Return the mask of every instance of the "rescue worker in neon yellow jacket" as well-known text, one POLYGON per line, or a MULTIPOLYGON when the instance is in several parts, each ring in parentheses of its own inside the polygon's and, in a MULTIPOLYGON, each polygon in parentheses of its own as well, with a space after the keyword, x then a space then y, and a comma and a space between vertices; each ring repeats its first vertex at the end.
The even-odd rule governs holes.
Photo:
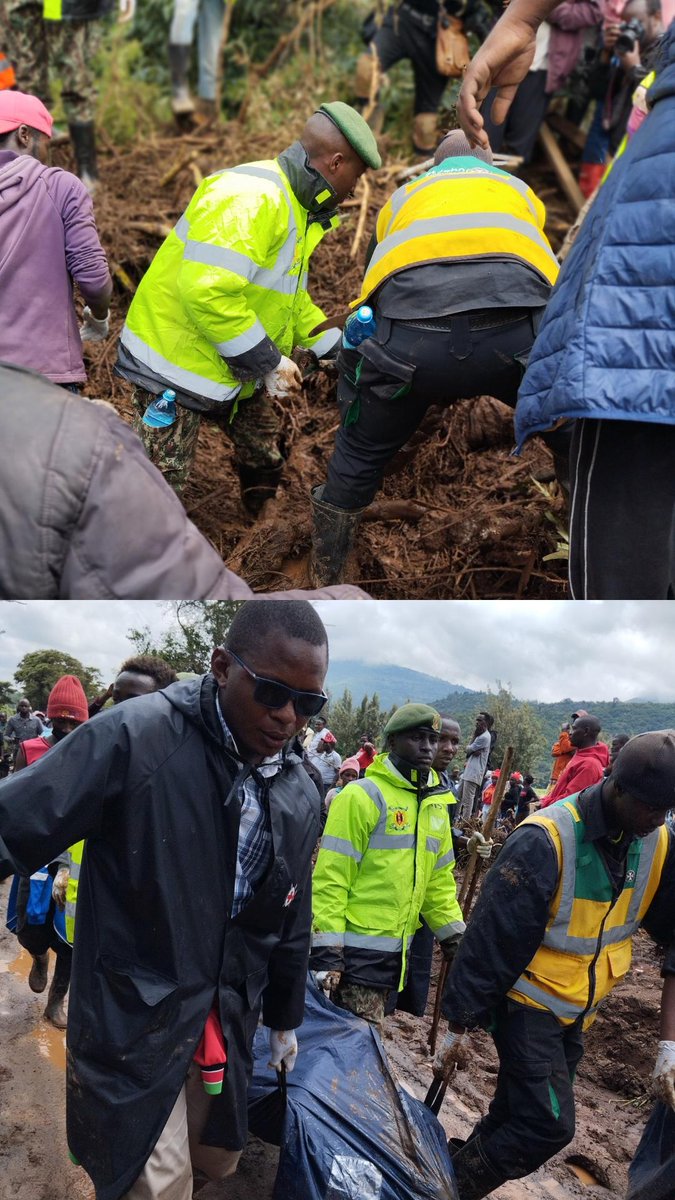
POLYGON ((433 1067, 441 1075, 467 1053, 467 1031, 481 1026, 491 1031, 500 1061, 495 1093, 486 1115, 477 1123, 466 1142, 453 1137, 449 1144, 460 1200, 480 1200, 508 1180, 520 1178, 535 1170, 570 1142, 575 1133, 574 1077, 583 1052, 583 1036, 606 996, 626 976, 631 964, 632 938, 640 926, 666 947, 660 1033, 653 1079, 660 1098, 675 1108, 675 837, 664 822, 675 798, 675 731, 665 730, 634 736, 618 753, 610 776, 524 820, 510 836, 487 875, 448 980, 442 1010, 450 1025, 433 1067))
POLYGON ((384 1020, 386 999, 392 989, 401 991, 406 981, 409 947, 422 916, 437 938, 446 958, 451 962, 465 927, 456 897, 453 844, 447 806, 455 799, 431 766, 439 741, 442 719, 434 709, 424 704, 405 704, 394 713, 385 728, 386 748, 366 771, 366 775, 343 788, 330 807, 313 878, 313 927, 310 963, 319 984, 332 990, 333 1002, 380 1026, 384 1020))
POLYGON ((274 159, 230 167, 205 179, 153 260, 132 301, 120 341, 117 372, 135 384, 134 406, 147 453, 179 494, 185 486, 196 447, 201 413, 220 421, 234 443, 243 502, 253 514, 275 493, 283 465, 283 432, 275 401, 287 405, 302 383, 299 368, 289 359, 295 347, 310 349, 318 359, 335 353, 340 335, 336 329, 311 337, 311 330, 325 319, 323 312, 312 302, 306 284, 310 256, 326 232, 338 225, 337 207, 351 192, 365 169, 382 165, 373 134, 359 113, 340 101, 325 104, 307 120, 300 139, 274 159), (176 393, 178 419, 165 429, 150 429, 139 420, 152 399, 169 387, 176 393))

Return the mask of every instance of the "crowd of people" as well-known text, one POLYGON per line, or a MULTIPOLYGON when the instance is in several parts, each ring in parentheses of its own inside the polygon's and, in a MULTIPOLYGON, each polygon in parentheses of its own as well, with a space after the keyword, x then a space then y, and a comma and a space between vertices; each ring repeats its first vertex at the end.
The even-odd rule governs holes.
MULTIPOLYGON (((255 518, 278 491, 288 450, 283 426, 304 379, 294 352, 337 361, 339 425, 325 480, 307 481, 314 540, 309 574, 315 587, 341 585, 362 517, 394 455, 420 427, 428 408, 485 393, 514 407, 517 444, 539 434, 550 448, 560 486, 570 499, 570 587, 574 598, 667 597, 672 585, 670 530, 674 502, 671 465, 672 309, 667 295, 675 249, 665 215, 673 195, 673 25, 665 34, 659 0, 515 0, 499 19, 486 0, 404 0, 368 28, 369 47, 358 64, 354 105, 328 100, 309 116, 298 139, 273 158, 221 168, 202 182, 137 286, 121 332, 115 371, 130 384, 136 436, 109 410, 76 398, 86 381, 82 345, 108 339, 112 276, 95 224, 92 59, 104 4, 72 0, 48 7, 6 0, 5 47, 15 84, 0 90, 0 237, 11 249, 0 264, 1 294, 13 313, 0 328, 0 378, 9 409, 33 426, 35 467, 16 514, 36 552, 29 571, 12 555, 4 593, 37 596, 246 596, 249 592, 189 522, 180 501, 190 474, 202 420, 216 421, 232 441, 243 510, 255 518), (413 146, 426 161, 379 211, 359 296, 342 300, 374 313, 364 340, 346 311, 328 319, 309 294, 310 257, 364 173, 381 167, 372 111, 384 73, 398 58, 410 59, 416 76, 413 146), (591 191, 616 155, 561 271, 544 231, 545 206, 520 177, 495 165, 493 150, 507 145, 527 163, 550 98, 571 78, 567 122, 580 121, 595 104, 582 175, 591 191), (54 123, 47 106, 49 58, 60 72, 80 178, 45 164, 54 123), (457 112, 462 126, 439 140, 438 108, 465 31, 487 39, 467 69, 457 112), (46 503, 45 489, 52 470, 68 479, 58 503, 46 503), (456 49, 434 57, 448 29, 456 49), (85 304, 79 320, 72 299, 75 284, 85 304), (30 21, 45 34, 41 42, 26 36, 30 21), (635 223, 636 202, 644 203, 646 217, 635 223), (46 519, 50 537, 37 536, 46 519)), ((170 46, 174 111, 185 119, 195 108, 188 86, 190 39, 199 18, 200 106, 214 119, 224 3, 176 3, 170 46)), ((5 471, 7 540, 14 528, 12 471, 5 471)), ((134 0, 121 0, 123 18, 133 17, 134 0)))
POLYGON ((660 1036, 654 1072, 656 1094, 675 1109, 675 832, 666 819, 675 797, 675 732, 615 735, 611 749, 599 741, 600 721, 579 710, 552 749, 555 787, 539 800, 531 773, 511 772, 507 790, 491 762, 502 749, 492 713, 480 711, 460 769, 461 724, 427 704, 407 702, 394 709, 377 735, 367 729, 341 758, 324 687, 329 636, 313 606, 302 599, 274 605, 260 599, 239 607, 222 646, 214 647, 210 673, 178 681, 171 664, 147 655, 126 660, 106 692, 88 699, 77 677, 64 675, 54 684, 42 719, 23 697, 2 731, 13 758, 12 774, 0 784, 0 877, 13 876, 7 923, 32 958, 28 984, 38 994, 48 988, 50 951, 56 955, 44 1017, 68 1033, 67 1120, 69 1150, 108 1200, 189 1200, 201 1185, 233 1173, 247 1137, 246 1096, 259 1017, 268 1029, 270 1068, 288 1072, 295 1066, 308 970, 335 1005, 381 1030, 393 1008, 425 1015, 435 943, 449 968, 441 1003, 448 1026, 431 1068, 442 1080, 466 1054, 470 1032, 486 1028, 494 1038, 500 1063, 493 1103, 466 1141, 451 1136, 448 1151, 461 1200, 480 1200, 505 1181, 529 1174, 570 1141, 574 1131, 573 1079, 587 1028, 604 998, 629 970, 632 937, 640 926, 666 948, 660 1036), (468 925, 457 897, 456 856, 459 850, 488 867, 468 925), (481 832, 496 795, 501 797, 500 838, 481 832))

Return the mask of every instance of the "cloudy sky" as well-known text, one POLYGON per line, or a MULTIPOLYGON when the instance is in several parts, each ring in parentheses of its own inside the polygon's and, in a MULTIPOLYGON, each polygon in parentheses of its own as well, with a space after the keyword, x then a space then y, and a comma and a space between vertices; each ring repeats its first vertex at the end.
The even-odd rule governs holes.
MULTIPOLYGON (((519 698, 552 701, 568 697, 589 700, 642 698, 675 701, 675 603, 638 601, 590 602, 391 601, 322 603, 317 606, 328 629, 332 657, 407 667, 479 690, 500 681, 511 686, 519 698)), ((87 665, 99 668, 106 682, 113 678, 120 661, 134 651, 127 637, 128 629, 147 626, 158 633, 172 624, 171 604, 151 601, 30 601, 0 603, 0 679, 12 680, 18 662, 27 651, 53 647, 70 653, 87 665)))

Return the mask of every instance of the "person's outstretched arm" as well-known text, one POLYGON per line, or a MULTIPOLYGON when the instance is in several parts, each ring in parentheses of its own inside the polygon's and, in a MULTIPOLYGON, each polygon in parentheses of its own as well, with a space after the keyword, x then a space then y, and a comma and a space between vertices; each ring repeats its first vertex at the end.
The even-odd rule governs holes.
POLYGON ((519 84, 525 78, 534 57, 536 30, 556 6, 559 0, 511 0, 509 6, 471 62, 466 72, 457 105, 457 115, 462 129, 471 143, 487 148, 489 143, 479 106, 493 87, 499 88, 491 110, 492 119, 499 124, 504 121, 519 84))

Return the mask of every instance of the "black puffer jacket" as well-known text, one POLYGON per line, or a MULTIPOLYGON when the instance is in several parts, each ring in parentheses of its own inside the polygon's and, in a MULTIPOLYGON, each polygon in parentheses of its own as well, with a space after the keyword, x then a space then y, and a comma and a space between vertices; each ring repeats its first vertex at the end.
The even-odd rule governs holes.
POLYGON ((277 1029, 293 1029, 302 1023, 311 916, 310 862, 319 827, 319 797, 295 750, 287 752, 282 771, 271 780, 270 803, 274 862, 254 898, 230 921, 240 815, 235 784, 250 770, 226 752, 215 707, 216 683, 209 675, 117 707, 80 727, 41 760, 0 785, 0 879, 14 871, 29 873, 77 840, 87 837, 79 888, 68 1033, 67 1118, 69 1146, 95 1182, 97 1200, 118 1200, 137 1178, 168 1117, 182 1085, 212 1005, 218 1002, 229 1055, 224 1094, 215 1100, 203 1142, 235 1149, 244 1145, 247 1131, 246 1095, 251 1045, 261 1005, 265 1024, 277 1029))

